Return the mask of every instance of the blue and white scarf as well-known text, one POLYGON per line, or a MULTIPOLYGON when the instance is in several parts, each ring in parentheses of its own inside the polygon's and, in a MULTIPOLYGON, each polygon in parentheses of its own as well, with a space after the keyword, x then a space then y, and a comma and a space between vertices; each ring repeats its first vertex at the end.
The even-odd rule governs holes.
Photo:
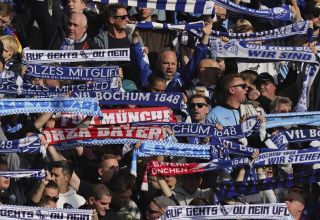
POLYGON ((218 57, 225 58, 240 58, 262 60, 272 60, 281 61, 285 60, 290 61, 298 61, 310 63, 318 63, 316 55, 311 52, 309 48, 305 47, 299 47, 277 46, 271 46, 251 44, 247 43, 243 41, 231 40, 227 43, 220 41, 219 39, 210 41, 210 45, 211 55, 213 59, 218 57))
POLYGON ((281 177, 269 178, 253 181, 244 181, 246 182, 238 181, 240 182, 232 181, 224 181, 219 184, 215 192, 219 197, 224 198, 226 197, 231 198, 231 197, 243 194, 246 195, 254 194, 264 190, 269 190, 269 189, 273 190, 277 188, 288 188, 292 186, 299 185, 315 183, 320 181, 320 169, 315 169, 317 170, 305 171, 292 174, 288 174, 287 177, 281 177))
MULTIPOLYGON (((307 34, 307 39, 311 38, 313 33, 313 29, 308 26, 308 21, 301 21, 296 23, 287 25, 282 27, 270 30, 260 32, 246 33, 223 32, 222 32, 214 30, 213 29, 210 41, 216 39, 213 37, 218 37, 223 36, 227 37, 231 39, 237 39, 241 41, 251 42, 258 41, 265 41, 279 39, 297 35, 303 35, 307 34)), ((202 37, 202 33, 201 30, 193 29, 189 31, 199 37, 202 37)))
POLYGON ((313 129, 306 129, 278 130, 275 135, 274 133, 272 136, 272 140, 278 148, 279 149, 285 149, 286 146, 290 143, 308 142, 311 141, 320 140, 320 130, 315 128, 313 129))
POLYGON ((237 12, 241 14, 248 14, 251 16, 263 17, 269 19, 277 20, 290 21, 292 16, 290 10, 290 6, 286 5, 269 9, 263 10, 258 10, 245 7, 237 4, 229 0, 213 0, 215 1, 195 0, 180 1, 174 0, 165 0, 167 1, 159 0, 152 1, 150 0, 143 1, 133 0, 92 0, 95 2, 100 2, 105 4, 116 3, 120 3, 128 6, 139 7, 143 7, 164 10, 195 13, 202 14, 206 14, 210 15, 215 14, 214 2, 231 11, 237 12))
POLYGON ((212 136, 217 138, 220 137, 226 139, 235 139, 244 137, 244 135, 240 125, 234 126, 227 126, 223 127, 223 130, 218 130, 215 126, 211 124, 190 123, 176 122, 178 123, 158 122, 141 122, 137 123, 134 123, 135 126, 168 126, 173 131, 175 136, 178 137, 191 137, 189 136, 197 137, 210 137, 212 136))
POLYGON ((127 48, 109 49, 75 50, 32 50, 25 48, 23 51, 25 60, 28 64, 51 63, 63 62, 67 62, 98 61, 96 60, 103 61, 130 61, 130 50, 127 48))
POLYGON ((316 76, 319 71, 319 64, 312 64, 308 63, 310 64, 306 64, 306 68, 304 77, 302 87, 298 101, 296 106, 295 109, 296 112, 305 112, 308 110, 309 104, 309 98, 310 90, 316 76))
POLYGON ((268 9, 262 10, 258 10, 245 7, 241 5, 237 4, 231 0, 213 0, 215 3, 231 11, 238 12, 236 13, 242 14, 246 14, 251 16, 267 18, 268 19, 279 20, 286 21, 290 21, 292 17, 291 11, 290 10, 291 6, 287 5, 285 5, 268 9))
POLYGON ((0 176, 6 177, 9 178, 31 178, 40 179, 45 178, 45 172, 42 168, 42 170, 28 170, 10 171, 0 171, 0 176))
POLYGON ((89 97, 97 99, 101 105, 130 105, 153 106, 165 106, 174 109, 181 110, 183 107, 183 97, 181 93, 157 93, 125 92, 113 92, 115 93, 109 92, 73 92, 71 96, 79 98, 84 98, 89 97))
POLYGON ((26 206, 4 205, 0 205, 0 209, 1 217, 2 220, 17 220, 21 219, 36 220, 57 219, 66 220, 75 219, 92 220, 92 214, 93 214, 92 210, 88 209, 66 209, 48 208, 40 207, 26 206))
POLYGON ((171 24, 164 22, 165 23, 151 22, 140 22, 136 24, 133 25, 135 25, 137 29, 155 29, 174 30, 184 30, 199 29, 201 30, 204 26, 204 22, 202 21, 199 21, 195 22, 191 22, 189 23, 187 22, 179 24, 171 24))
POLYGON ((276 203, 274 204, 252 204, 230 205, 221 205, 199 206, 171 206, 167 207, 161 220, 171 220, 182 219, 184 220, 201 219, 255 219, 253 220, 262 219, 266 219, 264 218, 275 220, 284 220, 285 218, 290 216, 287 207, 285 203, 276 203))
POLYGON ((315 111, 317 112, 298 112, 282 113, 270 114, 266 114, 265 117, 267 121, 267 128, 281 127, 285 126, 296 125, 308 125, 319 126, 320 124, 320 111, 315 111))
POLYGON ((27 78, 28 76, 45 79, 66 80, 92 81, 102 81, 116 77, 120 77, 118 72, 119 66, 93 67, 66 67, 52 66, 36 64, 29 64, 27 67, 26 74, 27 78))
POLYGON ((31 113, 56 112, 66 112, 77 113, 92 116, 99 115, 97 116, 102 116, 102 112, 101 112, 96 100, 92 99, 86 99, 64 98, 44 98, 40 99, 0 99, 0 116, 16 114, 31 113))
POLYGON ((84 84, 75 85, 55 86, 46 86, 23 83, 22 85, 13 84, 9 83, 0 85, 0 93, 9 94, 17 94, 41 96, 53 96, 61 94, 65 94, 69 92, 81 92, 104 91, 115 91, 119 90, 119 80, 118 76, 113 78, 99 82, 84 84))
POLYGON ((41 144, 38 136, 30 136, 25 138, 14 140, 12 140, 0 141, 0 153, 40 153, 41 144))

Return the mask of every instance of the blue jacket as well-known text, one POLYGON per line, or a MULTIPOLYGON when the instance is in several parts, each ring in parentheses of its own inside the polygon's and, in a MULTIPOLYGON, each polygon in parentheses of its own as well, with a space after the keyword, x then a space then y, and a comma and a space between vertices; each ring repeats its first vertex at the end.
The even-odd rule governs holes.
MULTIPOLYGON (((208 50, 207 45, 199 44, 196 48, 194 55, 189 61, 187 65, 185 65, 181 70, 179 74, 177 71, 174 77, 168 84, 165 92, 180 92, 190 83, 192 79, 196 74, 196 69, 199 62, 206 57, 208 50)), ((140 43, 131 44, 131 60, 134 66, 137 66, 140 77, 140 87, 147 87, 148 77, 151 75, 152 71, 143 59, 143 54, 142 49, 140 43)))

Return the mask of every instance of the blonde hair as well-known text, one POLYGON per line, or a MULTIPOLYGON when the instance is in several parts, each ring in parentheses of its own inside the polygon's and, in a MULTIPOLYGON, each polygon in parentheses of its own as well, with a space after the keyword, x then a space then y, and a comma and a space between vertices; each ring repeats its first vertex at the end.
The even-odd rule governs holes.
POLYGON ((5 36, 1 36, 0 39, 2 41, 3 45, 7 47, 7 49, 11 51, 14 55, 15 54, 17 53, 19 49, 19 45, 17 41, 14 36, 8 35, 3 35, 5 36))
POLYGON ((254 30, 253 26, 252 26, 251 22, 245 19, 239 19, 236 23, 234 27, 234 32, 239 33, 253 32, 254 30))

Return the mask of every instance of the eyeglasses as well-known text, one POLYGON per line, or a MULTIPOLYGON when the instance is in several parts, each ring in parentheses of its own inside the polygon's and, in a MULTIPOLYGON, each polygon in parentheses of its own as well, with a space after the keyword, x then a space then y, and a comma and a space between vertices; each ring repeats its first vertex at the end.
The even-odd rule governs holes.
POLYGON ((48 195, 44 195, 46 196, 42 196, 46 199, 51 200, 51 201, 56 202, 58 201, 59 197, 57 196, 52 197, 48 195))
POLYGON ((231 86, 230 88, 235 87, 241 87, 242 89, 246 89, 247 88, 247 84, 243 83, 245 84, 239 84, 231 86))
POLYGON ((124 15, 120 16, 111 16, 116 19, 120 18, 122 20, 126 20, 124 19, 128 18, 128 15, 124 15))
POLYGON ((188 105, 190 106, 189 107, 192 109, 196 108, 195 107, 199 108, 203 108, 205 106, 209 106, 205 103, 192 103, 188 105))

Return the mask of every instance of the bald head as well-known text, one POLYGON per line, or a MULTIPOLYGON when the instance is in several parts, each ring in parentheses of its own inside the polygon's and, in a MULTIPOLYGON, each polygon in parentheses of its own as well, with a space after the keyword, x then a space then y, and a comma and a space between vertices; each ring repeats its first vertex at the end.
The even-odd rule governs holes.
POLYGON ((170 80, 175 76, 177 69, 177 57, 175 52, 170 50, 166 50, 168 49, 164 50, 160 53, 159 58, 160 70, 165 78, 168 80, 170 80))
POLYGON ((77 12, 72 14, 71 15, 69 19, 68 30, 68 38, 76 40, 80 40, 85 34, 87 29, 87 19, 85 15, 77 12))

